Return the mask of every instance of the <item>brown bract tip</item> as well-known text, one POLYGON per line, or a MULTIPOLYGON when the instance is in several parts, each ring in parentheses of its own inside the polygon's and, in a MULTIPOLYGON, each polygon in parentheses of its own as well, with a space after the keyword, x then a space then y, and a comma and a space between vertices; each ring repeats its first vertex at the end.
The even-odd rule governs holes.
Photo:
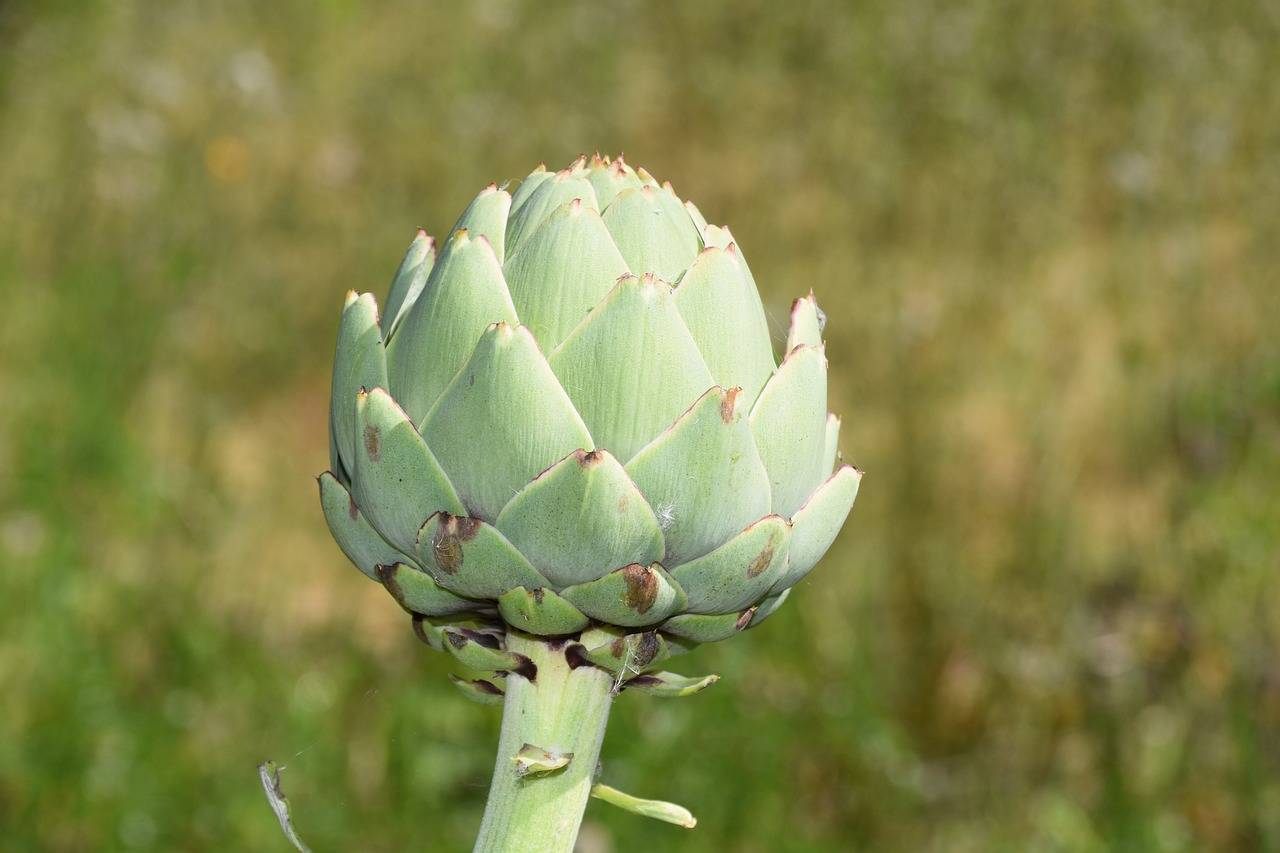
POLYGON ((756 611, 757 607, 752 607, 742 612, 735 622, 735 629, 741 631, 747 628, 756 611))
POLYGON ((564 655, 567 663, 571 670, 584 666, 590 666, 592 665, 585 655, 586 651, 585 647, 579 643, 572 643, 565 648, 564 655))
POLYGON ((579 465, 584 468, 589 468, 603 461, 604 457, 604 452, 600 450, 594 450, 588 451, 581 449, 577 449, 573 454, 579 465))
POLYGON ((415 239, 431 239, 424 227, 420 226, 416 227, 415 239))

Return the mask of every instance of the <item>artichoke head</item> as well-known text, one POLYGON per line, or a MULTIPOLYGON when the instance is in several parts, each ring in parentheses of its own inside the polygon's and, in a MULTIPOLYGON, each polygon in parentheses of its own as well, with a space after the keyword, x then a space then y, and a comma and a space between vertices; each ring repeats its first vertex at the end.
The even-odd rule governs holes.
POLYGON ((333 536, 351 561, 411 613, 424 641, 460 656, 502 655, 502 637, 510 627, 533 635, 580 638, 586 662, 607 667, 625 658, 637 670, 698 643, 724 639, 767 618, 824 555, 852 507, 862 473, 837 463, 838 418, 827 413, 827 363, 821 338, 824 319, 811 294, 794 302, 785 347, 779 363, 752 273, 728 229, 708 224, 696 207, 642 170, 597 154, 553 173, 540 166, 510 193, 491 184, 470 203, 440 248, 419 230, 393 280, 381 315, 372 294, 348 294, 340 323, 332 382, 330 469, 318 478, 324 513, 333 536))

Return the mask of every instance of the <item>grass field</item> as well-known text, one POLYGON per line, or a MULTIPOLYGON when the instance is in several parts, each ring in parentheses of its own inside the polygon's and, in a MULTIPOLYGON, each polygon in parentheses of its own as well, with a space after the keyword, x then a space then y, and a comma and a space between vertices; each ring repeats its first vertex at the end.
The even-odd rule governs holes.
POLYGON ((312 477, 326 466, 328 363, 345 290, 383 291, 417 224, 440 235, 479 187, 593 150, 622 151, 735 230, 776 321, 812 286, 827 313, 834 410, 843 414, 842 452, 867 472, 858 506, 827 560, 765 627, 678 661, 673 669, 724 676, 712 690, 681 702, 626 695, 613 713, 603 775, 619 788, 688 805, 701 821, 691 833, 592 804, 582 851, 1280 851, 1280 56, 1280 8, 1270 2, 736 2, 657 3, 63 2, 0 1, 0 294, 0 846, 9 851, 287 850, 255 779, 258 760, 280 761, 301 834, 318 851, 469 850, 487 790, 499 712, 469 704, 447 683, 448 662, 419 645, 391 599, 347 564, 324 528, 312 477))

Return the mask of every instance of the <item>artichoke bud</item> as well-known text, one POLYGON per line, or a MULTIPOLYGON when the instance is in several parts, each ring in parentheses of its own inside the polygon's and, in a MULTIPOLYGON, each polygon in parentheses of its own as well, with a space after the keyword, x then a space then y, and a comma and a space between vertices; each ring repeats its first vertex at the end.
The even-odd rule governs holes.
MULTIPOLYGON (((333 373, 330 418, 331 470, 320 476, 321 502, 330 530, 345 554, 411 615, 420 638, 475 670, 520 671, 528 661, 503 648, 507 630, 566 639, 572 661, 611 670, 638 690, 683 696, 711 682, 644 670, 699 643, 719 641, 764 621, 823 557, 855 501, 862 472, 838 462, 839 419, 827 411, 826 319, 812 292, 794 301, 784 348, 776 354, 754 277, 733 235, 646 171, 598 154, 553 172, 541 166, 510 191, 491 183, 468 204, 441 246, 419 228, 393 278, 381 316, 372 294, 350 294, 342 311, 333 373)), ((501 690, 484 680, 458 684, 475 699, 492 700, 501 690)))

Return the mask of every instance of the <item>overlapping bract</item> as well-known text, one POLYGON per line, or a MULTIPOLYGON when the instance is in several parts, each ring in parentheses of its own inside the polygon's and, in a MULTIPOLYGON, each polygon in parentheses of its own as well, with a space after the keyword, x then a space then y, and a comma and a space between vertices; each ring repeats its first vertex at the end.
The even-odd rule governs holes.
POLYGON ((699 211, 643 171, 597 155, 554 173, 538 168, 511 195, 491 184, 468 206, 437 255, 433 240, 419 231, 395 277, 381 318, 371 295, 349 295, 340 326, 332 387, 331 470, 319 478, 325 517, 344 553, 441 638, 444 625, 507 625, 543 636, 602 630, 648 636, 648 652, 721 639, 765 619, 821 558, 844 522, 857 493, 860 471, 836 464, 839 420, 828 413, 822 315, 811 295, 795 301, 782 360, 777 363, 754 278, 728 230, 707 223, 699 211))

